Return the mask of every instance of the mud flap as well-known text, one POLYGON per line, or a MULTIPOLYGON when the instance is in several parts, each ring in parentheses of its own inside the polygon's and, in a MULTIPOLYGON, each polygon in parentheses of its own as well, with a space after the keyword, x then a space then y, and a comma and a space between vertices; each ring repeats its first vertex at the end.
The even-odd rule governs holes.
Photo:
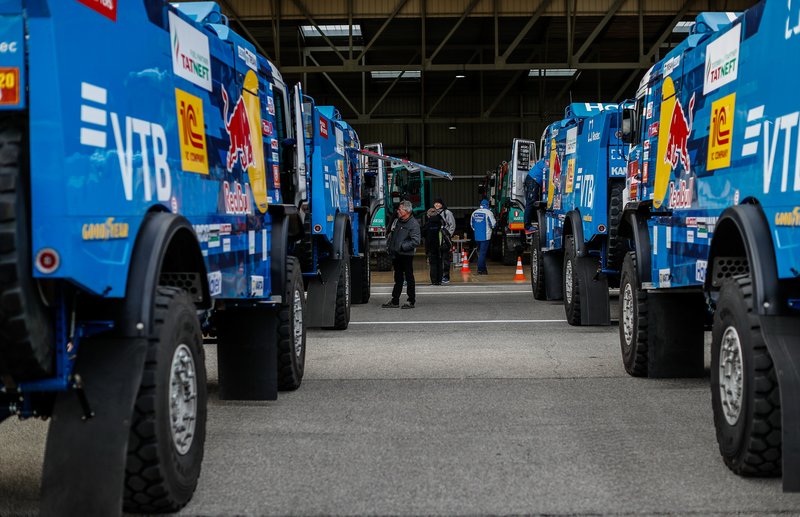
POLYGON ((800 317, 761 316, 760 321, 763 335, 777 373, 780 390, 782 419, 782 471, 784 492, 800 492, 800 337, 797 332, 800 322, 800 317))
POLYGON ((82 420, 83 412, 75 391, 58 393, 47 439, 41 491, 40 515, 47 516, 121 515, 128 438, 135 400, 140 386, 148 342, 143 338, 91 338, 83 341, 74 371, 81 376, 88 401, 95 416, 87 421, 82 420))
POLYGON ((551 250, 542 252, 543 259, 545 290, 546 300, 561 300, 563 297, 563 254, 558 250, 551 250))
POLYGON ((351 257, 350 261, 351 267, 351 298, 353 304, 359 304, 364 303, 362 299, 363 278, 365 263, 365 258, 363 257, 351 257))
POLYGON ((704 320, 706 312, 705 302, 702 293, 669 293, 650 291, 647 298, 648 344, 648 378, 689 378, 705 376, 704 361, 704 320))
POLYGON ((598 272, 597 258, 588 257, 577 257, 575 266, 577 270, 579 286, 581 325, 610 325, 610 308, 607 276, 598 272))
MULTIPOLYGON (((335 315, 336 297, 340 273, 341 260, 327 260, 320 266, 321 274, 311 280, 308 285, 307 298, 306 324, 308 328, 321 327, 332 327, 335 322, 335 315)), ((351 283, 355 280, 351 271, 351 283)))
POLYGON ((215 317, 218 337, 218 365, 220 389, 219 397, 223 400, 278 400, 277 349, 276 342, 278 317, 269 317, 268 311, 276 310, 260 307, 243 307, 219 312, 215 317))

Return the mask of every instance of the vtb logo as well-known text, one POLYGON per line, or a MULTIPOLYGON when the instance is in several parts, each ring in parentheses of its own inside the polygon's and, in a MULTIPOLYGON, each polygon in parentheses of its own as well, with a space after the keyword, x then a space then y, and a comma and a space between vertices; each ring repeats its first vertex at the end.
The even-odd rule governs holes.
POLYGON ((712 112, 708 151, 707 170, 713 170, 728 167, 730 166, 733 123, 734 123, 735 103, 735 92, 712 103, 712 112))
POLYGON ((202 99, 176 88, 175 91, 179 130, 182 165, 182 170, 204 174, 209 174, 208 161, 204 125, 204 116, 202 99))

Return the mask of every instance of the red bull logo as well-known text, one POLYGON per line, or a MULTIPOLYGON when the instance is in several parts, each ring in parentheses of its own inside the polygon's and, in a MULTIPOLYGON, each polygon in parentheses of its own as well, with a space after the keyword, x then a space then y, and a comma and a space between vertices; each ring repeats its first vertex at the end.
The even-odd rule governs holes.
POLYGON ((223 184, 223 193, 225 212, 228 214, 243 215, 252 213, 252 209, 249 185, 245 183, 244 190, 239 182, 234 181, 232 187, 226 180, 223 184))
POLYGON ((230 138, 230 143, 227 156, 226 167, 230 173, 238 160, 244 170, 256 166, 253 144, 251 137, 250 122, 243 97, 240 96, 232 112, 228 117, 229 103, 229 99, 224 87, 222 93, 225 115, 224 113, 225 126, 230 138))
POLYGON ((691 132, 693 123, 693 111, 695 100, 695 95, 693 94, 689 103, 689 120, 687 121, 684 111, 679 101, 674 104, 668 132, 667 147, 664 157, 664 162, 669 164, 674 171, 680 161, 683 166, 687 174, 690 172, 691 168, 687 145, 689 136, 691 132))

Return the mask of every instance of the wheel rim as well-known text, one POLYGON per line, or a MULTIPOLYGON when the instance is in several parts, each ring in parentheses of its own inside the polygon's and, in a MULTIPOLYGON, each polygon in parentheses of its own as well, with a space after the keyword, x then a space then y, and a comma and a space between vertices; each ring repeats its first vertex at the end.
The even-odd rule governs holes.
POLYGON ((170 402, 169 411, 173 442, 180 455, 185 455, 191 447, 195 431, 197 408, 197 385, 195 364, 193 356, 188 346, 181 343, 176 349, 173 355, 170 371, 170 402))
POLYGON ((722 409, 726 420, 730 425, 735 425, 738 421, 742 407, 742 398, 744 383, 742 352, 741 343, 735 327, 729 326, 724 332, 720 348, 719 379, 722 409))
POLYGON ((293 299, 293 320, 294 324, 293 331, 293 343, 296 356, 300 357, 303 350, 303 319, 302 296, 299 290, 295 289, 293 299))
POLYGON ((573 275, 572 264, 571 260, 567 260, 565 268, 565 297, 567 304, 571 304, 572 298, 572 289, 573 275))
POLYGON ((624 288, 623 301, 622 305, 623 309, 623 329, 626 345, 630 346, 633 340, 634 326, 633 324, 634 320, 633 296, 631 284, 627 283, 624 288))

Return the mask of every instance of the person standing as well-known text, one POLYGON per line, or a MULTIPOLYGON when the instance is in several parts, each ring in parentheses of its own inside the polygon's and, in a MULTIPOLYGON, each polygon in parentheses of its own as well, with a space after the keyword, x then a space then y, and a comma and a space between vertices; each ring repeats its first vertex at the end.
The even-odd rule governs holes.
POLYGON ((427 212, 427 220, 422 229, 422 237, 424 241, 426 254, 429 262, 431 285, 442 285, 442 261, 441 252, 442 242, 443 221, 439 211, 435 208, 430 208, 427 212))
POLYGON ((391 300, 381 305, 385 308, 396 308, 400 306, 399 301, 404 281, 406 282, 408 300, 401 308, 406 309, 413 309, 415 305, 415 280, 413 270, 413 260, 416 248, 420 243, 420 229, 418 221, 412 215, 413 206, 409 200, 403 200, 397 208, 397 217, 392 223, 387 241, 388 252, 393 264, 394 274, 394 284, 391 300))
POLYGON ((473 230, 475 241, 477 242, 479 254, 478 259, 478 275, 487 275, 486 258, 489 248, 492 231, 496 224, 495 218, 493 214, 489 209, 489 204, 488 200, 484 199, 480 201, 480 207, 474 211, 471 217, 470 224, 473 230))
MULTIPOLYGON (((441 197, 434 200, 434 206, 439 212, 442 219, 443 231, 447 232, 448 241, 452 242, 456 226, 453 213, 449 210, 441 197)), ((452 260, 451 250, 449 248, 445 250, 443 249, 441 254, 442 284, 448 284, 450 280, 451 258, 452 260)))

